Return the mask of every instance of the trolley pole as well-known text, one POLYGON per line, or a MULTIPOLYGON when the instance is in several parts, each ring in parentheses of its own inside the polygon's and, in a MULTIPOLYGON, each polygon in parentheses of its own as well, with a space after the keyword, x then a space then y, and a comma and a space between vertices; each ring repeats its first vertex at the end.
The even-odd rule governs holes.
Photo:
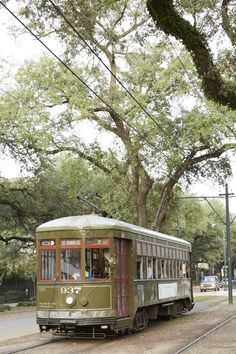
POLYGON ((232 268, 231 249, 231 238, 230 229, 229 210, 229 201, 228 184, 226 184, 225 187, 225 192, 226 212, 226 230, 227 250, 227 255, 228 275, 228 296, 229 304, 233 304, 232 287, 232 268))

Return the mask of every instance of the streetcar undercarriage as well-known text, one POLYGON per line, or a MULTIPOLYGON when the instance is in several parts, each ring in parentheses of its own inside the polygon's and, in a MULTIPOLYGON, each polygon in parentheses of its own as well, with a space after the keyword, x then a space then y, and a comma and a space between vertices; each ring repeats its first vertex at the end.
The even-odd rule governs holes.
POLYGON ((126 334, 142 330, 146 328, 149 320, 155 320, 164 317, 176 317, 193 308, 194 304, 188 299, 181 300, 160 304, 138 309, 132 321, 131 317, 121 318, 112 317, 98 318, 74 319, 37 318, 37 324, 39 324, 40 332, 50 332, 56 336, 75 336, 81 338, 103 339, 107 336, 113 335, 126 334))

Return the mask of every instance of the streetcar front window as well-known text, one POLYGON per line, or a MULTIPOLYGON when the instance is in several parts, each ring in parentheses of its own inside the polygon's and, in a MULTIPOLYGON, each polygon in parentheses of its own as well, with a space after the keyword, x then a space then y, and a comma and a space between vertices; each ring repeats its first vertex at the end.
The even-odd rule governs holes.
POLYGON ((80 280, 81 278, 81 250, 79 249, 65 249, 61 250, 61 279, 66 280, 80 280))
POLYGON ((53 250, 44 250, 46 251, 41 251, 41 280, 51 280, 55 279, 56 275, 56 252, 53 250))
POLYGON ((50 240, 39 240, 39 279, 41 280, 48 281, 55 280, 56 278, 56 247, 55 240, 54 240, 48 239, 50 240))
POLYGON ((110 268, 109 261, 111 256, 110 253, 110 248, 108 248, 109 243, 108 239, 104 239, 88 238, 86 241, 86 245, 85 260, 86 264, 85 273, 85 279, 89 280, 92 279, 110 279, 110 268))

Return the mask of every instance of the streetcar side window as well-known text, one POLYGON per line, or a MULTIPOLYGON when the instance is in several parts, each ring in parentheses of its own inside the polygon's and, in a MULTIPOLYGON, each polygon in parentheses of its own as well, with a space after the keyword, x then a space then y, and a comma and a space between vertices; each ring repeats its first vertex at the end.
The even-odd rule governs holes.
POLYGON ((137 256, 136 269, 137 279, 154 279, 158 278, 157 272, 158 270, 157 258, 144 257, 137 256))
POLYGON ((164 277, 169 278, 170 278, 170 265, 169 267, 170 263, 169 265, 169 260, 165 260, 166 268, 166 276, 164 277))
POLYGON ((153 278, 156 279, 158 278, 158 262, 157 258, 154 258, 153 261, 153 278))
POLYGON ((162 259, 161 262, 161 278, 167 278, 167 261, 162 259))
POLYGON ((147 279, 152 279, 154 278, 153 265, 153 260, 152 258, 148 258, 147 274, 147 279))
POLYGON ((190 253, 185 250, 179 249, 169 245, 157 245, 153 243, 141 240, 137 240, 136 245, 136 278, 141 280, 146 279, 175 279, 181 277, 189 278, 190 258, 190 253))
POLYGON ((141 279, 141 272, 142 274, 141 269, 141 257, 139 257, 141 256, 137 257, 137 279, 141 279))
POLYGON ((143 259, 143 279, 147 279, 147 272, 148 263, 147 259, 148 261, 147 257, 142 257, 143 259))
POLYGON ((148 263, 145 261, 145 257, 137 257, 137 264, 136 262, 137 268, 136 266, 137 270, 137 279, 146 279, 145 271, 144 267, 145 268, 144 264, 148 263))

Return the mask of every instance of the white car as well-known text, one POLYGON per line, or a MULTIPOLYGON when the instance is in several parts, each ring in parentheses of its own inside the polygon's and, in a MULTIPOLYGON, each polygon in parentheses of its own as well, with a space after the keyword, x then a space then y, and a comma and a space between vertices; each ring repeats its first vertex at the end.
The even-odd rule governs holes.
POLYGON ((214 291, 220 290, 220 285, 218 277, 214 275, 210 275, 212 276, 204 276, 201 281, 200 286, 200 290, 201 292, 209 290, 216 290, 214 291))

